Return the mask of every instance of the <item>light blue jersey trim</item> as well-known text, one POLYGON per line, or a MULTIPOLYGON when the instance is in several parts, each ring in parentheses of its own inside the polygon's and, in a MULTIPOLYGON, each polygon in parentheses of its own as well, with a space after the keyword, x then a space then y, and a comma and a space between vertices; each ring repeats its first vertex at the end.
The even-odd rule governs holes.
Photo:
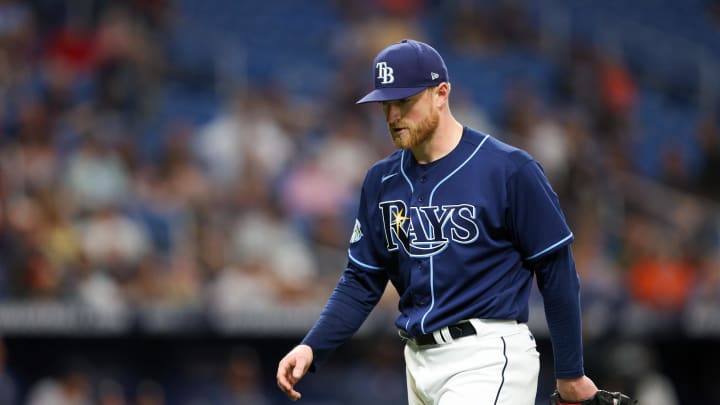
POLYGON ((421 320, 421 330, 423 334, 427 333, 425 329, 425 320, 428 315, 434 307, 435 300, 434 285, 434 259, 432 256, 430 259, 430 282, 431 298, 431 302, 430 306, 423 316, 421 320))
POLYGON ((382 184, 391 178, 399 174, 399 173, 396 172, 391 174, 382 176, 381 181, 382 184))
POLYGON ((405 172, 404 167, 404 160, 406 151, 402 151, 401 155, 400 168, 402 174, 409 186, 412 194, 413 191, 414 193, 414 188, 411 181, 410 180, 405 172))
POLYGON ((353 261, 356 264, 364 268, 371 270, 382 270, 385 268, 381 267, 373 266, 362 262, 353 257, 353 256, 348 248, 348 256, 352 262, 353 261))
POLYGON ((432 205, 432 199, 436 190, 440 187, 439 186, 445 182, 469 162, 473 158, 489 137, 489 135, 486 135, 473 152, 467 159, 454 170, 439 182, 436 185, 431 192, 428 203, 430 205, 432 205))
MULTIPOLYGON (((489 137, 489 135, 486 135, 469 157, 461 164, 438 183, 431 192, 428 201, 428 205, 432 205, 432 201, 434 194, 438 187, 446 181, 456 173, 463 167, 473 158, 489 137)), ((430 306, 421 319, 421 323, 420 324, 422 333, 427 333, 425 330, 425 320, 434 307, 435 300, 434 283, 434 258, 430 256, 430 279, 431 301, 430 306)))
POLYGON ((574 237, 572 231, 569 235, 556 243, 541 251, 533 255, 526 258, 524 259, 527 260, 531 260, 539 257, 545 254, 559 246, 563 244, 574 237))

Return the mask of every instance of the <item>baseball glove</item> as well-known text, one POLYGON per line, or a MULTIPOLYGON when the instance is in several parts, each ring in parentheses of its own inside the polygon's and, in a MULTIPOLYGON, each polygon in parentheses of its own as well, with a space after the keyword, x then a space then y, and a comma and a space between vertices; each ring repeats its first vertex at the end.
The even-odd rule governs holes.
POLYGON ((550 396, 550 405, 629 405, 637 403, 637 401, 632 399, 626 395, 619 392, 610 392, 603 390, 598 390, 594 396, 588 399, 581 401, 567 401, 561 398, 557 390, 550 396))

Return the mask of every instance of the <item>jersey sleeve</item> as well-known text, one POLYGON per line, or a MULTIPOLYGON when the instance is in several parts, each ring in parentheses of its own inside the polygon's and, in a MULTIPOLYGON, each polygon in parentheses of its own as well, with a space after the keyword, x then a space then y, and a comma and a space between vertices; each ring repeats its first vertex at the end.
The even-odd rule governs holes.
POLYGON ((379 219, 372 215, 373 209, 377 210, 376 195, 377 191, 372 186, 372 176, 368 174, 362 189, 355 225, 350 238, 350 246, 348 250, 348 264, 319 318, 302 341, 313 349, 314 360, 312 366, 312 370, 324 363, 335 349, 352 337, 362 324, 383 295, 389 279, 385 267, 386 257, 382 253, 383 240, 376 223, 379 219))
POLYGON ((543 298, 546 318, 551 338, 554 360, 554 369, 556 378, 575 378, 584 375, 581 311, 580 302, 580 289, 579 280, 571 250, 568 245, 543 256, 537 260, 531 262, 534 271, 537 276, 537 283, 543 298))
POLYGON ((371 271, 360 269, 350 263, 340 279, 320 316, 314 325, 301 342, 312 348, 314 357, 312 367, 313 371, 324 363, 337 348, 351 338, 360 327, 382 296, 388 281, 388 277, 385 272, 371 271))
POLYGON ((525 260, 534 260, 572 242, 573 236, 560 207, 557 195, 553 190, 542 169, 536 161, 530 160, 525 163, 512 174, 507 183, 508 203, 507 220, 513 241, 525 260))

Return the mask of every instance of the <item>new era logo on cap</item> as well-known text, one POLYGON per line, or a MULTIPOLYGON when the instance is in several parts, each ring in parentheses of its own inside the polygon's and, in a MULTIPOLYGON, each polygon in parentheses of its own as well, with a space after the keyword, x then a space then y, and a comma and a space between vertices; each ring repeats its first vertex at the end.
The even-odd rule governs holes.
POLYGON ((442 58, 436 50, 429 45, 418 41, 406 39, 391 45, 379 52, 374 61, 374 90, 361 99, 356 103, 378 102, 402 99, 418 93, 424 89, 438 84, 448 80, 447 68, 442 58))

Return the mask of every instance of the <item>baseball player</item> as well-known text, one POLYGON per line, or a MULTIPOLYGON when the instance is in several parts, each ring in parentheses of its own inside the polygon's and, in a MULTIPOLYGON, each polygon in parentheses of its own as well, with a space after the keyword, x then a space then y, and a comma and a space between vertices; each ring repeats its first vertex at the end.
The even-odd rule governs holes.
POLYGON ((399 315, 395 323, 401 338, 406 342, 404 350, 409 404, 534 405, 540 364, 535 340, 527 325, 529 296, 534 275, 542 295, 553 348, 557 390, 552 399, 553 403, 623 404, 630 400, 621 394, 602 391, 584 374, 579 297, 579 282, 570 248, 573 238, 556 197, 539 164, 526 152, 503 143, 489 135, 461 125, 453 116, 449 107, 450 86, 446 65, 436 50, 423 42, 404 40, 381 50, 374 60, 374 89, 357 103, 381 102, 391 139, 398 150, 370 168, 363 183, 358 213, 350 240, 347 266, 320 317, 304 339, 279 362, 277 384, 293 401, 302 397, 293 387, 309 371, 321 366, 331 353, 357 331, 381 297, 389 281, 399 293, 399 315))

